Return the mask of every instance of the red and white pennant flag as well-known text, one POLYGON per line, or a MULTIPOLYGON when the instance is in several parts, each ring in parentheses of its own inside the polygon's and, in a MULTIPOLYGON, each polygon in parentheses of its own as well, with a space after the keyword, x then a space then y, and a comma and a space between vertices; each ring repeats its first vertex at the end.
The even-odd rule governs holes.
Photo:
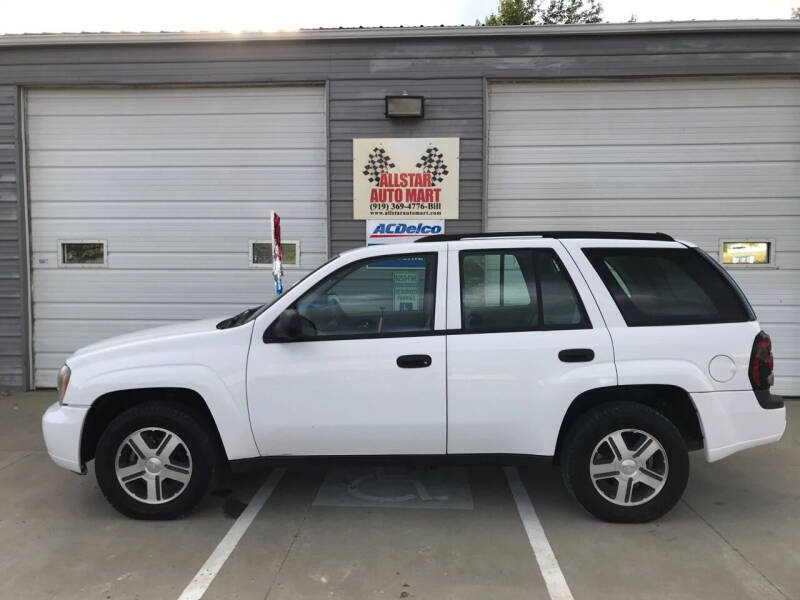
POLYGON ((273 277, 275 282, 275 287, 276 295, 280 295, 283 291, 282 284, 283 269, 282 268, 282 255, 281 240, 280 217, 275 211, 271 211, 271 218, 272 252, 273 277))

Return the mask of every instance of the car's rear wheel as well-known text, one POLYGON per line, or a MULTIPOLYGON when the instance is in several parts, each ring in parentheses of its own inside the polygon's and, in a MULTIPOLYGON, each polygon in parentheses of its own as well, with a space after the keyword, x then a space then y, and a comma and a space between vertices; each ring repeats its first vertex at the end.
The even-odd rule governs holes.
POLYGON ((216 442, 204 418, 179 404, 148 402, 136 406, 122 413, 111 422, 101 436, 96 451, 95 471, 99 486, 110 503, 120 512, 130 517, 140 519, 171 519, 184 515, 196 506, 209 490, 214 478, 217 461, 216 442))
POLYGON ((646 406, 628 402, 616 402, 602 405, 585 413, 570 429, 565 436, 562 466, 565 484, 572 494, 589 512, 602 519, 614 522, 646 522, 662 516, 674 507, 684 491, 689 475, 688 453, 684 440, 674 424, 660 413, 646 406))

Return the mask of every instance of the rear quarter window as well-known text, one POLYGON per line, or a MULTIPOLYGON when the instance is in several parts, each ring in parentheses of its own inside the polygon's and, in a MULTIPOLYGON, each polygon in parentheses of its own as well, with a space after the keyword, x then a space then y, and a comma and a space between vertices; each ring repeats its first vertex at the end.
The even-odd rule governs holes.
POLYGON ((741 292, 731 278, 709 258, 695 249, 590 248, 583 251, 612 295, 628 326, 685 325, 750 321, 755 318, 749 305, 741 292))

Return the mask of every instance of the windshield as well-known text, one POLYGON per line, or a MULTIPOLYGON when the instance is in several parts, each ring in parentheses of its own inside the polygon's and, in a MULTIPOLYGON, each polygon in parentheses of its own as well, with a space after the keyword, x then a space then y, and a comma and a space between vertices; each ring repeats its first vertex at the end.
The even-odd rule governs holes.
MULTIPOLYGON (((246 309, 239 313, 220 322, 215 326, 219 329, 225 329, 240 326, 255 319, 259 316, 277 301, 282 296, 276 296, 267 303, 246 309)), ((315 269, 311 271, 294 283, 289 285, 284 292, 285 293, 303 281, 318 270, 339 257, 339 253, 315 269)))

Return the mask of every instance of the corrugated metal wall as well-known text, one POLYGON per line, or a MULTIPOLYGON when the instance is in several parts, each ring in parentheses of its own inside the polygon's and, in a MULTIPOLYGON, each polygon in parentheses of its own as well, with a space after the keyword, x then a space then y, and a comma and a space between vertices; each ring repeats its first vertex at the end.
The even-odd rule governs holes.
POLYGON ((26 344, 23 340, 25 313, 23 302, 22 286, 24 281, 21 236, 24 221, 18 197, 18 153, 17 88, 13 86, 0 86, 0 389, 22 387, 25 383, 25 365, 27 358, 26 344))
MULTIPOLYGON (((800 73, 800 37, 793 32, 743 32, 631 34, 590 36, 472 37, 367 39, 171 44, 11 47, 0 48, 0 90, 5 86, 36 86, 260 84, 282 82, 329 82, 330 181, 331 248, 335 252, 364 243, 364 222, 351 219, 351 140, 355 137, 437 135, 462 137, 461 219, 447 224, 448 231, 478 231, 482 228, 483 116, 483 78, 543 78, 785 74, 800 73), (383 94, 401 91, 426 95, 426 118, 418 122, 387 121, 383 116, 383 94)), ((0 337, 0 352, 13 357, 4 369, 20 373, 25 343, 19 335, 0 337)), ((20 255, 16 236, 5 235, 0 246, 1 261, 20 255)), ((21 332, 24 319, 21 303, 8 311, 8 328, 21 332)), ((11 135, 0 123, 0 136, 11 135)), ((2 223, 9 230, 17 231, 16 225, 2 223)), ((20 123, 13 122, 9 131, 16 131, 20 123)))

